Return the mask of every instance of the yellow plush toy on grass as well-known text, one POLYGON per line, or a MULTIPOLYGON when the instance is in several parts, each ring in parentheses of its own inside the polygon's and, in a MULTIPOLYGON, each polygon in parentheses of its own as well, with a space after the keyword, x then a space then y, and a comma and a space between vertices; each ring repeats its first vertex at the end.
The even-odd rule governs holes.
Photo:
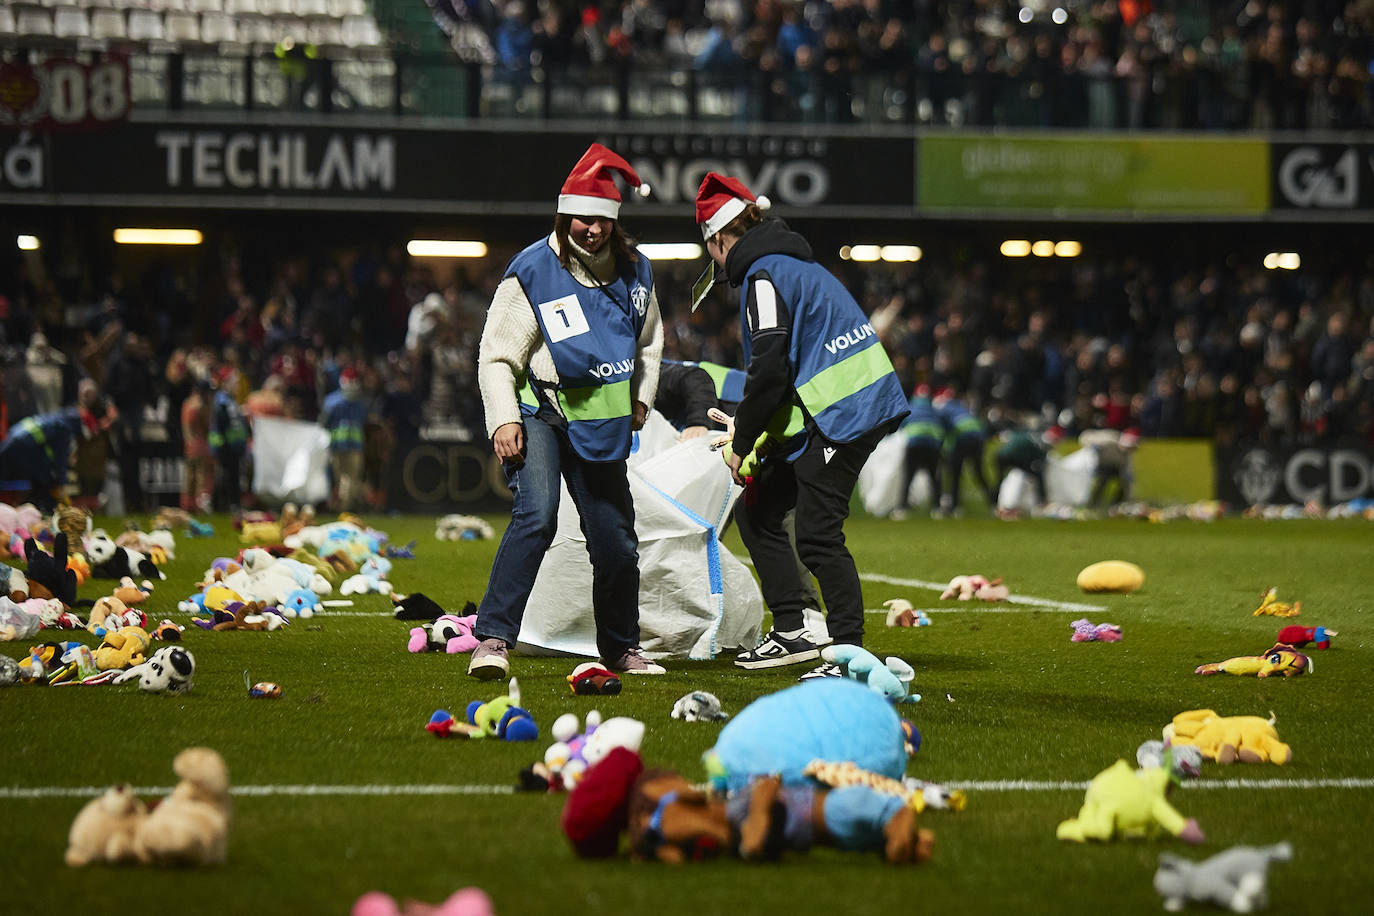
POLYGON ((1166 796, 1171 780, 1170 765, 1135 770, 1124 760, 1120 759, 1090 781, 1078 817, 1061 822, 1057 829, 1057 839, 1078 842, 1091 840, 1106 841, 1119 837, 1128 838, 1151 837, 1166 832, 1192 844, 1202 843, 1204 834, 1194 818, 1185 819, 1168 801, 1166 796))
POLYGON ((1262 597, 1260 606, 1253 612, 1252 616, 1267 615, 1281 617, 1291 617, 1300 615, 1301 601, 1297 601, 1290 604, 1278 601, 1276 587, 1270 587, 1262 597))
POLYGON ((1288 764, 1293 757, 1290 746, 1280 741, 1275 728, 1273 715, 1267 720, 1257 716, 1241 716, 1223 717, 1208 708, 1180 713, 1162 730, 1165 742, 1172 745, 1190 745, 1198 748, 1204 758, 1224 764, 1237 762, 1254 763, 1271 762, 1280 765, 1288 764))
POLYGON ((1077 585, 1082 591, 1090 593, 1129 593, 1140 589, 1144 583, 1144 572, 1138 565, 1126 561, 1110 560, 1095 563, 1083 569, 1077 577, 1077 585))

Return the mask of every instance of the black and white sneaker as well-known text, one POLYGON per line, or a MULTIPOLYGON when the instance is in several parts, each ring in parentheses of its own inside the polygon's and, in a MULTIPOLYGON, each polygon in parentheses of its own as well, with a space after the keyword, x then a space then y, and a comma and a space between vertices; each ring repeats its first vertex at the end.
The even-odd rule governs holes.
POLYGON ((824 678, 845 677, 844 669, 838 665, 830 663, 824 663, 819 666, 801 675, 797 681, 802 682, 824 678))
POLYGON ((756 648, 738 654, 735 661, 737 667, 753 670, 779 667, 813 660, 819 658, 819 648, 804 635, 796 638, 785 637, 771 630, 756 648))

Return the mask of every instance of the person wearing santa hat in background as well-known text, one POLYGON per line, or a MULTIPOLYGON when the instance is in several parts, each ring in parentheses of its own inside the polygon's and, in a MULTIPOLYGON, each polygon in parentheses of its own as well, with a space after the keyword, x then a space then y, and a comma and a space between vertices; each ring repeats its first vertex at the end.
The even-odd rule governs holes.
POLYGON ((357 370, 351 366, 341 370, 338 388, 325 398, 318 422, 329 434, 328 447, 331 471, 336 492, 336 508, 340 511, 354 511, 361 507, 363 492, 364 453, 364 435, 369 411, 357 370))
POLYGON ((486 680, 509 674, 509 650, 515 643, 542 558, 556 533, 561 475, 578 509, 593 571, 592 601, 600 660, 614 672, 661 675, 665 669, 645 658, 640 648, 638 546, 626 463, 634 430, 641 428, 656 396, 664 334, 650 264, 636 249, 618 222, 621 200, 616 174, 644 195, 649 191, 626 160, 600 144, 592 144, 566 178, 558 198, 553 233, 529 245, 511 261, 491 303, 479 346, 478 375, 488 433, 514 496, 511 522, 504 533, 477 616, 475 631, 481 642, 472 654, 468 674, 486 680))
MULTIPOLYGON (((73 453, 77 445, 110 428, 118 418, 118 411, 111 405, 101 407, 98 397, 82 398, 83 404, 23 418, 14 424, 0 443, 0 483, 7 489, 27 485, 30 500, 42 511, 51 511, 58 501, 67 502, 66 483, 73 453)), ((94 382, 83 378, 82 389, 94 389, 94 382)))
MULTIPOLYGON (((864 607, 857 568, 845 544, 843 527, 860 470, 879 441, 898 427, 907 414, 907 402, 894 370, 866 315, 838 279, 814 260, 808 243, 780 220, 763 218, 767 198, 757 198, 738 180, 712 172, 703 178, 696 200, 696 217, 709 254, 733 287, 740 287, 741 334, 747 371, 743 395, 736 412, 733 439, 724 456, 736 483, 746 485, 740 469, 761 435, 801 407, 804 430, 764 456, 735 514, 759 577, 764 598, 774 616, 773 628, 757 648, 738 654, 735 665, 747 669, 763 669, 817 659, 819 652, 804 628, 805 596, 783 520, 795 507, 797 553, 817 580, 826 605, 829 636, 838 644, 863 645, 864 607)), ((842 675, 838 666, 823 664, 802 678, 842 675)))
POLYGON ((938 514, 942 493, 941 451, 944 440, 944 430, 939 417, 933 406, 930 386, 924 382, 916 387, 908 404, 909 415, 901 429, 906 439, 902 482, 897 505, 889 517, 899 520, 905 518, 910 508, 909 491, 917 471, 925 471, 930 481, 930 507, 932 516, 938 514))

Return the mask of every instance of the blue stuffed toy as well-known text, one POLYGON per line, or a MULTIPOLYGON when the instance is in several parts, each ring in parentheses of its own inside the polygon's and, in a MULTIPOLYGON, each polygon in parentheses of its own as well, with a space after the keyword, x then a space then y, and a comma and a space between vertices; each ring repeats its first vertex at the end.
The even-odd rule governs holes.
POLYGON ((841 644, 833 644, 821 650, 823 659, 842 668, 848 678, 867 684, 870 689, 893 702, 920 702, 920 694, 908 694, 908 686, 914 678, 914 670, 901 658, 889 657, 884 663, 870 652, 858 646, 841 644))
POLYGON ((467 722, 479 730, 471 737, 478 738, 492 737, 512 741, 532 741, 538 737, 538 727, 528 711, 520 707, 520 691, 516 678, 511 678, 508 693, 485 703, 473 700, 466 708, 467 722))

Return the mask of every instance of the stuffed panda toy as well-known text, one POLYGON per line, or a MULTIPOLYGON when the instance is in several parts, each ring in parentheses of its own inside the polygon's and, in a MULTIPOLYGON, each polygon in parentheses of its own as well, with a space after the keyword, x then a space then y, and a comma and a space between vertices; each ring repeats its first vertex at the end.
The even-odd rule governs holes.
POLYGON ((133 549, 119 546, 102 530, 97 530, 84 542, 90 563, 93 577, 119 579, 124 577, 165 579, 165 576, 147 556, 133 549))
POLYGON ((189 692, 193 685, 192 679, 195 668, 194 658, 190 652, 179 646, 170 646, 157 650, 148 661, 127 670, 115 680, 116 684, 137 678, 140 689, 148 692, 181 694, 189 692))

